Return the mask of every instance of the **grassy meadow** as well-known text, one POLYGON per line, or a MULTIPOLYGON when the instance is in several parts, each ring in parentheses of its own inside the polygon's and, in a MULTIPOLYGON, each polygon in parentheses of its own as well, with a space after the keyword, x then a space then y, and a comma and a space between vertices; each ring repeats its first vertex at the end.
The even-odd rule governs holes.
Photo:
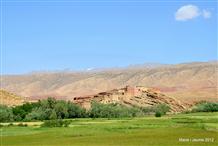
MULTIPOLYGON (((73 119, 73 122, 67 127, 58 127, 52 128, 40 127, 41 122, 26 122, 27 127, 15 126, 19 123, 13 123, 13 126, 6 126, 1 127, 1 146, 72 146, 142 146, 184 146, 207 146, 218 145, 218 112, 212 113, 196 113, 186 114, 168 115, 158 118, 151 116, 136 118, 107 119, 102 118, 94 119, 87 118, 77 119, 73 119)), ((7 125, 7 123, 3 124, 7 125)))

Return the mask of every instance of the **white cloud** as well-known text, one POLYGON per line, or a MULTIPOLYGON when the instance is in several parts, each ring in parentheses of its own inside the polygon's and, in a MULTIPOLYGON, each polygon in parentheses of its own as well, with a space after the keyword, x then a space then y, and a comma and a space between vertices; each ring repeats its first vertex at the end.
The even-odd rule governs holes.
POLYGON ((207 10, 200 10, 197 6, 193 5, 186 5, 181 7, 180 7, 175 14, 175 20, 180 21, 185 21, 193 19, 200 16, 203 16, 203 18, 210 18, 211 16, 211 12, 207 10))
POLYGON ((207 10, 203 10, 202 15, 205 19, 206 17, 206 19, 211 17, 211 12, 210 12, 207 10))
POLYGON ((193 5, 185 5, 178 9, 175 15, 175 19, 179 21, 185 21, 191 19, 192 19, 199 16, 200 15, 200 11, 198 7, 193 5))

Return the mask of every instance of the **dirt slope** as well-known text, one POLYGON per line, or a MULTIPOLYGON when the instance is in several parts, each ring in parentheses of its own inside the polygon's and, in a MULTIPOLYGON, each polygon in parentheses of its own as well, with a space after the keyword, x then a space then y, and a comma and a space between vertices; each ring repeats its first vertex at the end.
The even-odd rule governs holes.
POLYGON ((8 92, 4 90, 1 90, 0 88, 0 102, 1 100, 0 104, 6 105, 10 106, 19 105, 23 104, 25 100, 25 98, 18 96, 14 94, 8 92))

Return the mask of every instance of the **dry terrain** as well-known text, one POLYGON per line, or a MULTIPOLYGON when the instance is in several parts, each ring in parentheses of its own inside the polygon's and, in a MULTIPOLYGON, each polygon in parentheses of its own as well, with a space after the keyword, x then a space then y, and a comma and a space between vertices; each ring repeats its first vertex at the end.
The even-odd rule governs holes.
POLYGON ((25 98, 18 96, 12 93, 10 93, 4 90, 0 90, 0 103, 4 105, 14 106, 15 105, 20 105, 24 103, 25 102, 25 98))
POLYGON ((188 109, 188 108, 192 106, 190 104, 186 104, 178 100, 164 95, 164 94, 156 92, 152 89, 147 88, 142 86, 130 87, 132 86, 126 86, 126 87, 118 89, 114 89, 110 91, 105 92, 101 92, 97 94, 93 95, 87 96, 74 97, 71 101, 78 104, 87 109, 91 109, 91 101, 95 101, 97 102, 106 104, 111 103, 116 103, 130 107, 150 107, 159 104, 166 104, 170 107, 170 111, 173 112, 181 112, 188 109))
POLYGON ((212 62, 197 62, 172 65, 148 65, 132 66, 124 68, 119 68, 96 70, 80 72, 42 72, 18 75, 3 75, 2 88, 6 90, 24 97, 28 97, 33 99, 44 98, 51 96, 64 99, 71 99, 77 96, 93 95, 103 91, 107 91, 118 88, 121 88, 127 85, 136 86, 144 86, 161 92, 167 95, 189 103, 204 100, 208 100, 212 101, 217 100, 217 60, 212 62))

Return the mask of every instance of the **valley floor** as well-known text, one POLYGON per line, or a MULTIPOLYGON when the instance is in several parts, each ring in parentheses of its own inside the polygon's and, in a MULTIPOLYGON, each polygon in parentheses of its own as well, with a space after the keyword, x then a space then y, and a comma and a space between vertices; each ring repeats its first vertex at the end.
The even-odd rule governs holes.
POLYGON ((1 128, 1 146, 161 146, 207 146, 218 145, 218 113, 194 113, 190 114, 186 114, 170 115, 158 118, 151 116, 141 118, 109 119, 74 119, 69 127, 55 128, 40 128, 40 122, 28 122, 28 127, 10 126, 9 127, 5 126, 1 128))

